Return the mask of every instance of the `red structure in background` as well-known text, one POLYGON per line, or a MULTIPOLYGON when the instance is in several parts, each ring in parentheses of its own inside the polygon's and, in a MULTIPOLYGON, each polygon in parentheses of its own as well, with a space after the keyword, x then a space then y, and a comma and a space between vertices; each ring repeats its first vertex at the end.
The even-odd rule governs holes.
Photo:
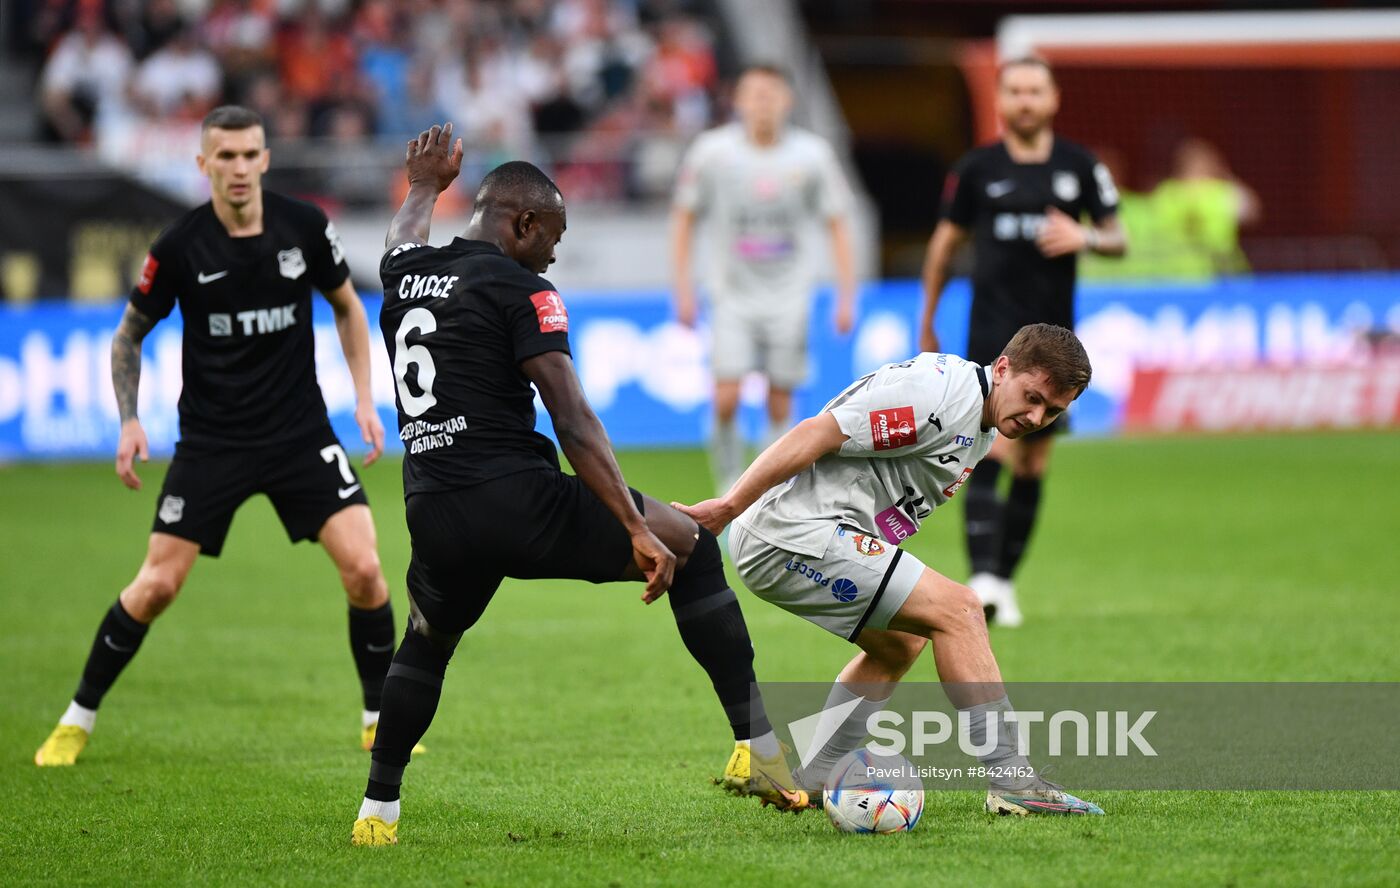
MULTIPOLYGON (((1400 45, 1390 40, 1364 43, 1292 43, 1045 47, 1042 53, 1054 66, 1065 97, 1056 128, 1091 146, 1112 146, 1125 157, 1129 172, 1121 187, 1146 191, 1168 174, 1173 150, 1182 139, 1195 136, 1213 142, 1229 160, 1236 174, 1260 194, 1264 217, 1243 242, 1257 269, 1400 267, 1400 147, 1400 115, 1393 112, 1400 90, 1400 45)), ((958 60, 970 93, 978 142, 998 138, 994 106, 997 54, 994 40, 966 42, 958 60)))

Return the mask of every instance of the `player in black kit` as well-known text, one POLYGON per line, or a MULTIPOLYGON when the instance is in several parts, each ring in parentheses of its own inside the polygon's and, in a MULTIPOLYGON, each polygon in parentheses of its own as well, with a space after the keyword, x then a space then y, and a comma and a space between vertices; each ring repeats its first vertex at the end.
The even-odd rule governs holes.
POLYGON ((597 583, 644 579, 647 604, 667 592, 682 641, 709 676, 731 724, 738 757, 752 761, 752 793, 783 807, 804 807, 807 794, 789 791, 793 784, 754 689, 751 643, 737 599, 727 583, 716 538, 683 514, 626 486, 603 428, 588 404, 570 358, 568 312, 558 292, 542 276, 567 225, 564 201, 556 185, 531 163, 511 162, 496 168, 482 181, 466 232, 442 248, 426 245, 434 202, 461 169, 461 143, 452 144, 450 124, 427 131, 407 147, 409 194, 390 227, 381 269, 386 301, 379 321, 394 369, 404 461, 406 516, 414 551, 407 576, 411 619, 385 683, 383 712, 366 791, 351 837, 355 845, 396 843, 401 779, 411 748, 428 728, 437 707, 447 666, 462 635, 478 621, 504 578, 574 578, 597 583), (550 414, 556 435, 576 475, 562 473, 554 445, 535 430, 534 385, 550 414))
MULTIPOLYGON (((940 351, 933 320, 955 250, 971 236, 974 247, 973 293, 967 359, 986 365, 993 362, 1016 331, 1028 324, 1047 323, 1073 329, 1076 255, 1086 249, 1105 255, 1123 255, 1127 243, 1116 217, 1118 194, 1108 170, 1088 150, 1056 135, 1051 128, 1060 98, 1050 67, 1041 59, 1025 58, 1004 63, 999 71, 998 110, 1005 131, 1001 141, 972 150, 957 162, 945 185, 942 217, 931 239, 923 271, 924 305, 919 327, 921 352, 940 351)), ((1069 427, 1069 417, 1014 442, 1000 437, 971 477, 964 494, 967 541, 972 574, 968 582, 984 603, 988 619, 1007 626, 1020 625, 1021 616, 1011 579, 1022 557, 1034 523, 1053 436, 1069 427), (1001 465, 1009 460, 1013 477, 1005 500, 997 493, 1001 465)))
POLYGON ((73 765, 89 738, 100 701, 141 644, 149 626, 175 599, 199 554, 218 557, 236 508, 256 493, 269 496, 291 540, 319 540, 336 565, 349 601, 350 642, 363 693, 362 745, 372 745, 381 691, 396 639, 387 588, 377 555, 374 525, 360 481, 330 427, 315 373, 311 299, 313 286, 330 302, 357 398, 355 417, 369 450, 366 466, 381 454, 384 433, 371 399, 368 321, 352 284, 336 229, 317 207, 261 190, 269 159, 259 116, 241 107, 226 106, 212 110, 203 123, 199 168, 210 180, 211 200, 181 217, 155 241, 112 342, 112 375, 122 426, 116 461, 117 475, 133 491, 142 488, 132 460, 147 458, 147 441, 136 411, 143 339, 178 303, 183 320, 183 389, 179 400, 180 438, 162 489, 145 561, 100 625, 72 704, 34 759, 38 765, 73 765))

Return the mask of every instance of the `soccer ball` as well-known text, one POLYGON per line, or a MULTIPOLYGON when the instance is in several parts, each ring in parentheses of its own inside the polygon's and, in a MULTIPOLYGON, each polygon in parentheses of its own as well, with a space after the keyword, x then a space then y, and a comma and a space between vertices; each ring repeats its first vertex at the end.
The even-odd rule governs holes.
POLYGON ((833 768, 824 785, 823 806, 832 823, 838 830, 854 833, 886 833, 907 832, 915 827, 923 811, 923 784, 910 763, 901 756, 878 756, 862 748, 845 755, 833 768))

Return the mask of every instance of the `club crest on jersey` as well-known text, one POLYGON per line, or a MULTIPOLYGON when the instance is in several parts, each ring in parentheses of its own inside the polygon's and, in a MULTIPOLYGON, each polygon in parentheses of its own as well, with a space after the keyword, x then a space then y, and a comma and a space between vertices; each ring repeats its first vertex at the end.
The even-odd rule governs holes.
POLYGON ((873 448, 877 450, 887 450, 915 444, 917 440, 917 433, 913 407, 908 405, 891 409, 870 411, 869 417, 873 448))
POLYGON ((1080 195, 1080 184, 1076 173, 1065 171, 1056 171, 1052 178, 1052 189, 1057 197, 1061 200, 1068 202, 1076 200, 1080 195))
POLYGON ((873 537, 862 534, 857 534, 853 539, 853 543, 856 550, 859 554, 872 557, 882 555, 885 550, 883 544, 878 540, 873 537))
POLYGON ((943 490, 944 497, 952 498, 958 491, 972 473, 974 468, 968 467, 963 469, 959 477, 943 490))
POLYGON ((298 246, 287 250, 279 251, 277 257, 281 277, 295 280, 305 273, 307 266, 303 253, 298 246))
POLYGON ((166 524, 172 524, 177 523, 182 519, 185 501, 182 497, 168 495, 163 498, 158 514, 159 519, 166 524))
POLYGON ((563 332, 567 333, 569 328, 567 310, 559 294, 555 291, 540 291, 531 295, 530 299, 535 308, 541 333, 563 332))

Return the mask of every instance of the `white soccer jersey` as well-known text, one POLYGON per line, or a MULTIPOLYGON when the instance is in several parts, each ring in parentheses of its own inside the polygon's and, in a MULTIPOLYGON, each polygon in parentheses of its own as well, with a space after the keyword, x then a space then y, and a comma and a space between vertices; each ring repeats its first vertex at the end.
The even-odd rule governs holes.
POLYGON ((837 452, 826 454, 793 479, 768 491, 737 519, 748 531, 773 546, 812 557, 821 557, 833 535, 832 523, 847 525, 896 544, 913 535, 934 509, 951 499, 988 451, 997 433, 981 428, 983 406, 991 385, 987 369, 949 354, 924 353, 909 361, 889 364, 853 383, 824 408, 849 438, 837 452))
POLYGON ((703 278, 714 299, 736 299, 763 308, 809 297, 822 265, 811 244, 813 225, 849 212, 851 194, 831 146, 817 135, 795 127, 787 127, 776 144, 765 147, 752 144, 740 123, 732 123, 703 133, 686 153, 678 177, 674 205, 694 212, 701 219, 709 239, 709 259, 703 278))

